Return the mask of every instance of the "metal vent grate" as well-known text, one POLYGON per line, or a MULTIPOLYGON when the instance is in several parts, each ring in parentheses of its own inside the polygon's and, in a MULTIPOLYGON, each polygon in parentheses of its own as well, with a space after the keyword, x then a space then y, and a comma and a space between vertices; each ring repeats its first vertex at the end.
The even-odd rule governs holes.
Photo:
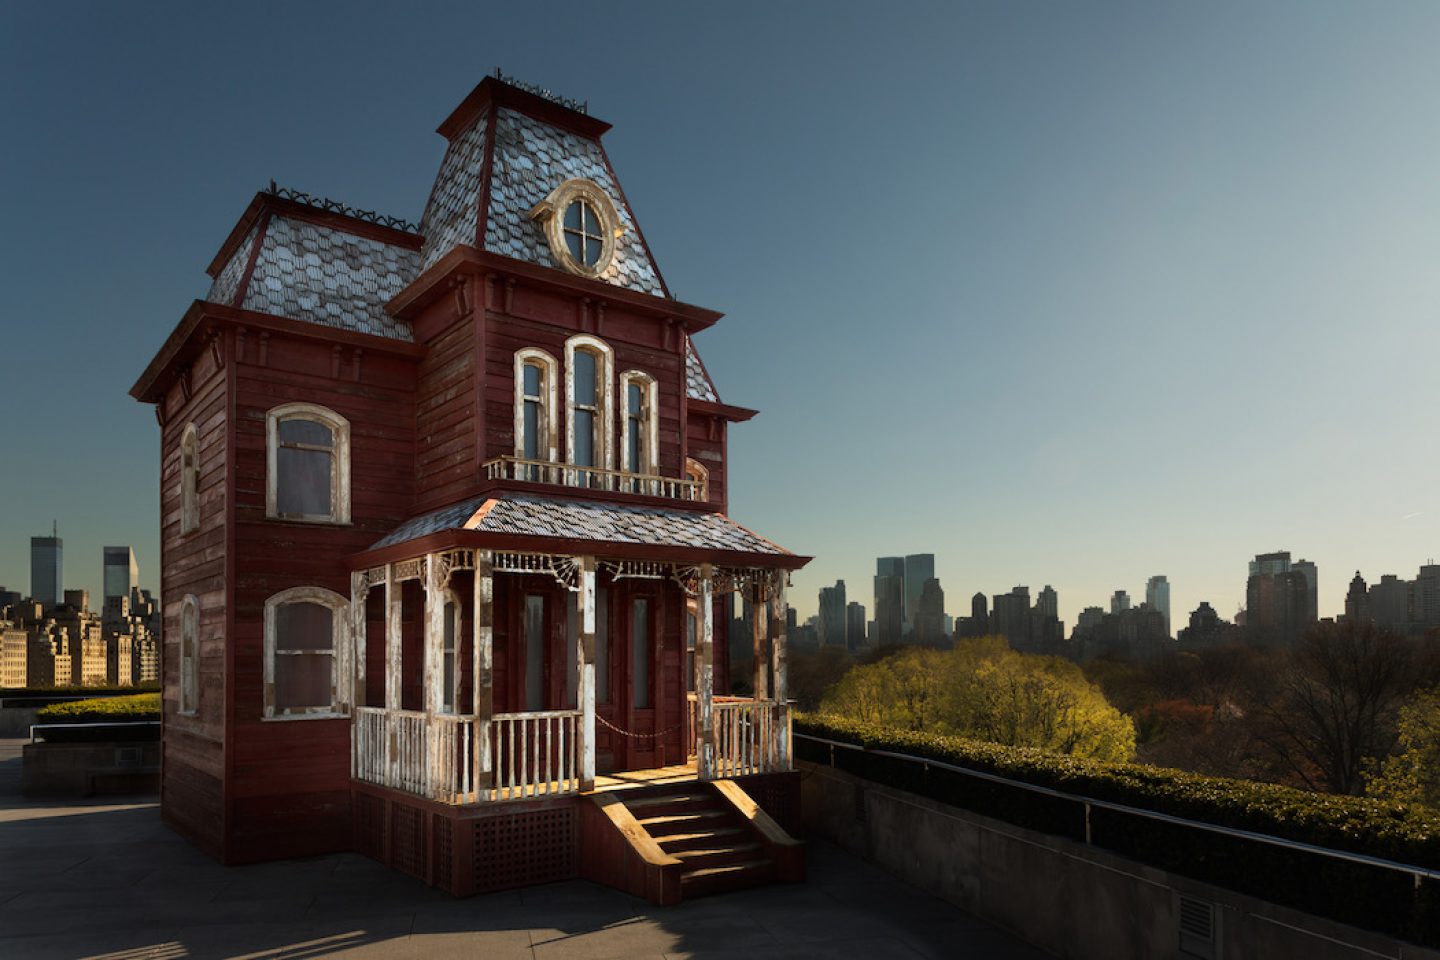
POLYGON ((1200 958, 1204 960, 1218 960, 1219 954, 1217 942, 1215 905, 1211 902, 1181 895, 1178 900, 1179 934, 1178 948, 1182 956, 1200 958))

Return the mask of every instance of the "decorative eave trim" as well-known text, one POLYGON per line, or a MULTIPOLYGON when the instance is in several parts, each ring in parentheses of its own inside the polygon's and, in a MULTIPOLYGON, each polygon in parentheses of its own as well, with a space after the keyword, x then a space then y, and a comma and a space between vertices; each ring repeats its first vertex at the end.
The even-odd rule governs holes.
POLYGON ((425 355, 427 349, 422 345, 369 334, 363 334, 200 300, 195 300, 130 390, 130 395, 141 402, 156 403, 161 401, 176 372, 207 347, 211 336, 220 330, 241 327, 250 332, 266 332, 319 341, 323 343, 391 354, 417 361, 425 355))
POLYGON ((430 534, 400 543, 351 555, 348 560, 350 570, 361 570, 454 548, 469 548, 528 553, 543 553, 616 559, 648 560, 688 564, 711 563, 715 564, 797 570, 809 563, 812 558, 791 553, 775 554, 651 544, 640 544, 514 534, 486 533, 471 530, 453 529, 430 534))
POLYGON ((743 422, 752 419, 760 411, 713 401, 705 400, 693 397, 688 397, 688 413, 698 413, 720 417, 732 422, 743 422))
POLYGON ((704 308, 631 290, 602 281, 570 274, 558 269, 539 265, 461 244, 452 249, 388 302, 385 307, 390 315, 402 320, 411 320, 450 289, 447 280, 456 275, 483 276, 490 273, 498 273, 544 286, 564 289, 576 295, 623 305, 637 313, 662 320, 673 317, 686 332, 697 332, 715 324, 725 314, 704 308))

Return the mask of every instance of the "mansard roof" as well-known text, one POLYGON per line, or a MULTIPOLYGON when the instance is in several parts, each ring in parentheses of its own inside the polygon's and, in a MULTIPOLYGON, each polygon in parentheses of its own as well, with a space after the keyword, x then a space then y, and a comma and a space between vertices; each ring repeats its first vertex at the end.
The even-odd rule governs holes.
MULTIPOLYGON (((493 536, 476 538, 476 542, 496 538, 535 538, 546 541, 586 541, 620 547, 696 549, 773 558, 777 566, 797 566, 804 560, 718 513, 647 506, 617 505, 609 502, 556 499, 541 496, 508 494, 501 496, 483 495, 409 520, 370 547, 373 552, 440 534, 464 532, 493 536)), ((518 549, 521 542, 507 543, 508 549, 518 549)))

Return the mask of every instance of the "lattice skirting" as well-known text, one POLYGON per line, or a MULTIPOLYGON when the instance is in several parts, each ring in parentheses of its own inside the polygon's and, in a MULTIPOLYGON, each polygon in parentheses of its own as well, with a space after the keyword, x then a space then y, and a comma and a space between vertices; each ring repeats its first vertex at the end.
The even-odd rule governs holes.
MULTIPOLYGON (((574 796, 501 804, 488 808, 453 808, 356 781, 352 787, 354 850, 458 896, 575 878, 579 876, 581 818, 578 804, 591 802, 574 796)), ((738 778, 737 783, 791 835, 800 836, 800 774, 794 772, 738 778)))

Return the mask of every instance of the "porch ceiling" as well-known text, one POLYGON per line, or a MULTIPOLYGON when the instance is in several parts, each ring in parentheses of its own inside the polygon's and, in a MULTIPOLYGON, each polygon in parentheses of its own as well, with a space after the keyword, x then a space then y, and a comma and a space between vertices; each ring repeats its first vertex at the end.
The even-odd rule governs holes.
POLYGON ((406 521, 361 555, 367 561, 401 552, 396 549, 408 544, 432 549, 440 542, 497 549, 542 552, 588 552, 603 556, 670 558, 694 562, 725 562, 742 558, 758 566, 798 568, 810 558, 798 556, 718 513, 509 494, 497 497, 480 496, 406 521))

